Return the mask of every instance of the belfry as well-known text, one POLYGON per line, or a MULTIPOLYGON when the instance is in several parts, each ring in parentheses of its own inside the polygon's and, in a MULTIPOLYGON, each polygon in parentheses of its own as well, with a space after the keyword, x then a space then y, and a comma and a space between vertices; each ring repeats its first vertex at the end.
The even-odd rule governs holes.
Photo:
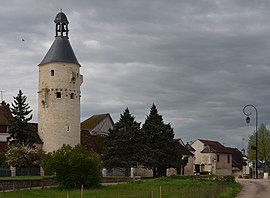
POLYGON ((69 30, 68 28, 69 22, 65 14, 61 11, 55 18, 55 40, 47 53, 39 65, 39 77, 38 100, 38 132, 40 137, 43 142, 43 151, 50 152, 56 150, 62 147, 63 144, 68 144, 74 146, 80 143, 80 98, 81 96, 80 87, 83 81, 83 77, 80 73, 80 65, 74 53, 69 40, 69 30))

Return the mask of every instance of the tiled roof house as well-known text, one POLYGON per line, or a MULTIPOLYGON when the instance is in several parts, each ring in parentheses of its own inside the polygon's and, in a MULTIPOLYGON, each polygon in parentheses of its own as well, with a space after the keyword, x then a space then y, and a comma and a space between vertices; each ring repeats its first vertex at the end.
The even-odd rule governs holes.
POLYGON ((4 101, 3 100, 0 104, 0 153, 3 153, 5 150, 7 146, 7 137, 9 136, 8 131, 11 124, 12 119, 12 115, 10 111, 9 104, 8 104, 4 101))
POLYGON ((206 172, 211 173, 209 174, 224 175, 231 175, 232 173, 232 153, 230 149, 224 146, 220 143, 218 141, 208 140, 198 139, 192 143, 191 146, 196 150, 195 153, 195 172, 199 173, 206 172))
POLYGON ((226 147, 231 151, 232 155, 232 171, 233 175, 237 176, 242 175, 243 175, 243 167, 246 166, 247 166, 247 164, 244 159, 246 156, 242 155, 244 154, 236 148, 234 148, 226 147))
POLYGON ((194 173, 194 167, 193 169, 194 161, 194 155, 190 149, 191 148, 186 147, 181 139, 177 139, 175 140, 177 143, 177 147, 179 152, 183 157, 183 158, 187 157, 188 162, 187 162, 186 166, 181 169, 179 173, 179 169, 178 171, 178 174, 183 175, 193 175, 194 173))

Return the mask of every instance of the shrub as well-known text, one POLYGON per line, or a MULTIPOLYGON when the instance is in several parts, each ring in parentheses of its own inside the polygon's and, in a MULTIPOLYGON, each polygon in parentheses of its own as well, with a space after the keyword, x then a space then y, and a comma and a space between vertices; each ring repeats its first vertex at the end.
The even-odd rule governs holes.
POLYGON ((19 167, 27 167, 38 166, 43 158, 45 154, 45 152, 41 149, 40 149, 33 145, 12 145, 10 146, 9 146, 6 153, 5 152, 6 163, 9 165, 19 167))
POLYGON ((101 179, 101 162, 99 156, 94 152, 89 150, 82 145, 78 145, 73 148, 68 145, 64 145, 59 150, 48 153, 44 160, 43 160, 41 164, 44 169, 45 173, 50 175, 55 174, 56 180, 60 185, 61 187, 70 189, 71 188, 80 188, 81 185, 84 185, 84 187, 91 187, 96 186, 100 183, 101 179))

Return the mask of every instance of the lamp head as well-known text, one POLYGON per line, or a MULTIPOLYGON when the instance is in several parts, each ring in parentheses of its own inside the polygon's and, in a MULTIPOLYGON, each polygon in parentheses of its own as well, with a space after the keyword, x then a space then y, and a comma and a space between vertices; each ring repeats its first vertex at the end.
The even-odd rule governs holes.
POLYGON ((248 115, 246 118, 246 123, 249 124, 250 122, 250 117, 248 115))

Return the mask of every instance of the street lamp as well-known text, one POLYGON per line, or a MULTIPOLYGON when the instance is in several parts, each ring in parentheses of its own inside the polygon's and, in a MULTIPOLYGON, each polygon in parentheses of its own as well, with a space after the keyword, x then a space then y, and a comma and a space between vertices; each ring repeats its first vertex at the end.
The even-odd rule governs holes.
POLYGON ((246 108, 249 107, 253 107, 255 111, 256 115, 255 113, 255 136, 256 142, 255 149, 256 153, 255 170, 255 179, 259 178, 258 177, 258 134, 257 130, 258 126, 258 113, 257 109, 254 105, 248 104, 250 105, 246 105, 243 109, 243 113, 247 116, 246 119, 246 123, 249 124, 250 122, 250 117, 248 117, 252 114, 251 110, 248 114, 246 111, 246 108))

